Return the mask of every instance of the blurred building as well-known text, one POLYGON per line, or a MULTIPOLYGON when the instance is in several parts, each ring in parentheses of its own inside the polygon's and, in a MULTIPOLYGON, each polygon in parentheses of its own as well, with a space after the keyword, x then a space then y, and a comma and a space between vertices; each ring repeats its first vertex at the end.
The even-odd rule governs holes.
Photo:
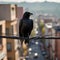
MULTIPOLYGON (((9 36, 18 36, 19 29, 18 24, 19 26, 19 21, 22 17, 23 13, 23 7, 18 7, 17 5, 13 4, 0 4, 0 35, 9 36)), ((18 43, 20 42, 16 39, 12 40, 14 39, 0 38, 0 60, 18 60, 19 58, 19 53, 18 49, 19 45, 18 43)))
MULTIPOLYGON (((58 18, 54 17, 56 16, 46 14, 44 15, 39 15, 38 18, 38 26, 40 22, 40 20, 43 20, 44 22, 45 27, 44 25, 45 28, 45 32, 44 36, 49 37, 55 36, 55 31, 53 27, 53 26, 57 25, 58 21, 58 18)), ((54 57, 55 51, 54 53, 55 49, 55 39, 45 39, 45 45, 49 55, 50 56, 49 59, 54 59, 54 57)), ((39 29, 39 35, 41 35, 40 28, 39 29)))
MULTIPOLYGON (((55 58, 54 60, 56 60, 56 59, 59 60, 60 60, 60 39, 55 39, 55 58)), ((60 37, 60 25, 58 26, 53 27, 55 28, 55 35, 56 37, 60 37)))
MULTIPOLYGON (((55 23, 57 20, 58 19, 54 16, 46 14, 42 15, 39 15, 38 18, 38 25, 39 25, 41 20, 43 20, 45 25, 55 25, 52 23, 55 23)), ((52 33, 47 33, 46 31, 45 35, 50 35, 52 33)), ((39 30, 39 35, 41 35, 40 28, 39 30)), ((51 30, 49 29, 48 29, 49 31, 51 30)), ((51 27, 52 26, 50 26, 50 27, 51 27)), ((47 30, 47 29, 46 28, 46 30, 47 30)))

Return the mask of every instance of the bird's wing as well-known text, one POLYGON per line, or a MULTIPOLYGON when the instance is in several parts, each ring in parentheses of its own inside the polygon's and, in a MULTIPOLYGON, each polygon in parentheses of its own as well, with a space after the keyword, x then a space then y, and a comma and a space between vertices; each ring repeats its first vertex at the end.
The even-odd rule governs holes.
POLYGON ((31 18, 31 23, 29 35, 30 35, 33 28, 33 20, 31 18))
POLYGON ((33 20, 31 18, 31 31, 33 28, 33 20))

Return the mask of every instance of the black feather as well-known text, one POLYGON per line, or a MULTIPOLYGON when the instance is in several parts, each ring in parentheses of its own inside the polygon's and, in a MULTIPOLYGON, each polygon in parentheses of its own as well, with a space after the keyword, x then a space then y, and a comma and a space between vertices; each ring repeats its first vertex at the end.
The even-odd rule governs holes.
MULTIPOLYGON (((19 36, 21 37, 25 37, 29 38, 30 35, 33 28, 33 21, 34 20, 30 19, 29 18, 32 13, 28 12, 25 12, 22 19, 20 20, 19 25, 19 36)), ((25 43, 29 43, 29 40, 27 39, 25 39, 25 43)), ((23 40, 22 39, 22 41, 23 41, 23 40)))

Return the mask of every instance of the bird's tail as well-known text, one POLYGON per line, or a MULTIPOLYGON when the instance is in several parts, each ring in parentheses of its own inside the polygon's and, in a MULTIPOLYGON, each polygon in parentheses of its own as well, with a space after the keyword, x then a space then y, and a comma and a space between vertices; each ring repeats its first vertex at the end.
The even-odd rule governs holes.
POLYGON ((27 37, 25 40, 25 44, 28 43, 29 45, 29 33, 27 37))
POLYGON ((24 39, 21 38, 20 40, 21 42, 21 46, 23 43, 24 39))

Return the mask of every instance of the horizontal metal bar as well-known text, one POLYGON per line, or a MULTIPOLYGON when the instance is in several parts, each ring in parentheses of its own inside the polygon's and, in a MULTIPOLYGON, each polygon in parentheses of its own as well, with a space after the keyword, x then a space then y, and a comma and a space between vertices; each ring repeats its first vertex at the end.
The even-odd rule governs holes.
MULTIPOLYGON (((11 36, 0 36, 0 38, 4 38, 15 39, 27 39, 27 37, 23 37, 11 36)), ((60 39, 60 37, 31 37, 33 38, 29 38, 29 40, 34 39, 60 39)))
POLYGON ((60 39, 60 37, 31 37, 33 38, 29 38, 32 39, 60 39))
POLYGON ((5 38, 16 39, 20 39, 20 37, 14 36, 0 36, 0 38, 5 38))

